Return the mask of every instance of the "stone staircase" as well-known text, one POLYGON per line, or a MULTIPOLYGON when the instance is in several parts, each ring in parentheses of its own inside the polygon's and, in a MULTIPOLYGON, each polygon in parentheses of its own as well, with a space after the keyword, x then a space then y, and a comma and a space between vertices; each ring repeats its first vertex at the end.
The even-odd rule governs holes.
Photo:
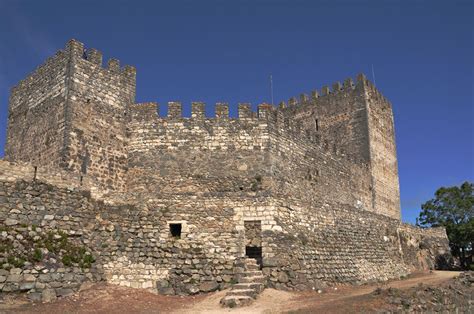
POLYGON ((234 285, 224 298, 221 299, 220 303, 225 307, 235 307, 248 305, 264 290, 265 284, 265 278, 255 259, 245 257, 243 265, 243 272, 240 273, 238 277, 238 283, 234 285))

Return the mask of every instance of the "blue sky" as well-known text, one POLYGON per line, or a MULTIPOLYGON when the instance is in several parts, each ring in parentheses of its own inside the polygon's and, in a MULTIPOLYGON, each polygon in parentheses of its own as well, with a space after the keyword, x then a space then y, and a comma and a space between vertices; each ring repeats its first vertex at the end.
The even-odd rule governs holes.
POLYGON ((371 79, 373 64, 377 86, 392 103, 395 116, 403 221, 414 222, 421 204, 432 197, 437 187, 456 185, 466 180, 473 181, 474 173, 473 28, 474 7, 471 1, 231 1, 16 1, 0 0, 0 154, 3 156, 9 89, 57 50, 62 48, 68 39, 75 38, 104 52, 104 58, 114 57, 137 67, 137 101, 157 101, 162 104, 175 100, 182 101, 188 115, 191 101, 205 101, 210 108, 217 101, 230 102, 233 114, 237 102, 250 102, 255 105, 269 99, 269 73, 273 75, 275 103, 363 72, 371 79))

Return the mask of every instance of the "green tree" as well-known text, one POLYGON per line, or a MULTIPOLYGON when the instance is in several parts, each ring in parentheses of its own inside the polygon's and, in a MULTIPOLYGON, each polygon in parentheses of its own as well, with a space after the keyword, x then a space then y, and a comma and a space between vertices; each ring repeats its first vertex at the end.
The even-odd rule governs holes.
POLYGON ((435 198, 428 201, 421 206, 422 210, 417 220, 417 225, 424 227, 436 227, 441 226, 445 227, 450 243, 452 254, 460 258, 461 266, 467 267, 472 259, 472 253, 474 241, 474 204, 473 183, 465 182, 460 186, 446 187, 442 187, 437 190, 435 194, 435 198), (467 261, 470 254, 471 258, 467 261))

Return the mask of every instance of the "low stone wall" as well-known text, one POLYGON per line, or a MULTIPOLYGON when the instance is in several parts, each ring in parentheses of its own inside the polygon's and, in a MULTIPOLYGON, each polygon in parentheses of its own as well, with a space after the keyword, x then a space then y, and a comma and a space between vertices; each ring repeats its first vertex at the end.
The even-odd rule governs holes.
MULTIPOLYGON (((44 222, 41 226, 34 224, 25 224, 25 218, 18 209, 11 209, 11 214, 0 227, 0 292, 28 292, 28 297, 32 300, 50 301, 58 296, 64 296, 69 295, 78 290, 84 281, 94 281, 102 279, 100 272, 94 263, 95 259, 90 250, 79 241, 73 237, 72 238, 62 230, 48 226, 44 222)), ((54 215, 45 214, 44 221, 54 221, 54 215)), ((18 202, 17 206, 21 207, 29 205, 18 202)), ((34 195, 35 191, 31 190, 29 195, 34 195)))
POLYGON ((136 200, 134 204, 111 205, 96 200, 80 186, 59 187, 37 180, 26 180, 5 172, 0 175, 0 222, 2 242, 12 244, 0 252, 2 274, 0 278, 0 292, 26 291, 34 299, 41 298, 45 300, 74 291, 85 281, 105 280, 112 283, 130 287, 151 289, 164 294, 192 294, 224 288, 237 281, 239 259, 244 256, 246 243, 245 224, 260 225, 264 272, 268 279, 268 285, 280 289, 309 289, 335 283, 357 283, 385 280, 402 276, 411 270, 431 268, 417 262, 421 242, 431 254, 424 256, 429 260, 436 260, 438 253, 448 250, 446 237, 442 230, 424 230, 402 224, 397 220, 340 204, 307 204, 276 200, 268 197, 248 195, 233 198, 226 195, 202 198, 186 195, 177 195, 165 200, 156 199, 136 200), (180 226, 180 235, 171 234, 171 224, 180 226), (35 256, 37 248, 42 250, 41 257, 35 256))
POLYGON ((403 252, 403 262, 412 270, 422 270, 445 269, 449 269, 452 264, 453 266, 453 259, 450 251, 449 242, 445 228, 441 227, 435 228, 421 228, 408 224, 401 224, 398 229, 400 241, 400 245, 403 252))
POLYGON ((273 239, 271 246, 275 254, 274 258, 264 259, 264 272, 269 278, 269 285, 278 289, 300 290, 309 289, 318 289, 328 284, 341 283, 359 284, 367 282, 382 281, 402 276, 408 274, 408 270, 404 264, 399 248, 397 232, 398 221, 385 216, 359 210, 342 205, 316 204, 309 206, 305 204, 290 203, 285 201, 279 204, 277 222, 284 227, 282 232, 273 233, 266 236, 273 239))
POLYGON ((33 301, 39 301, 48 302, 60 297, 71 295, 80 288, 83 283, 87 281, 95 281, 98 279, 96 275, 88 269, 72 268, 53 268, 38 265, 31 269, 27 269, 13 268, 9 270, 0 269, 0 292, 28 292, 28 298, 33 301))
MULTIPOLYGON (((0 227, 11 229, 25 229, 26 234, 35 228, 46 234, 54 232, 62 234, 90 252, 95 261, 94 280, 104 279, 113 283, 131 287, 155 289, 167 294, 191 294, 199 292, 206 292, 225 287, 234 281, 234 260, 243 253, 238 246, 240 237, 243 244, 243 216, 250 217, 259 212, 263 221, 266 201, 258 201, 241 199, 237 200, 211 199, 203 200, 177 199, 150 202, 139 207, 128 205, 113 206, 94 200, 87 191, 71 187, 62 188, 38 181, 19 180, 0 180, 0 227), (181 237, 174 237, 170 234, 169 223, 179 223, 182 227, 181 237)), ((64 268, 64 262, 58 257, 52 264, 50 260, 43 261, 48 273, 58 268, 64 268)), ((5 230, 7 237, 11 237, 13 249, 16 255, 21 241, 17 237, 19 233, 11 234, 11 230, 5 230)), ((2 268, 18 268, 13 264, 8 262, 8 253, 0 254, 2 268)), ((25 252, 22 256, 34 254, 35 247, 31 244, 25 252)), ((39 262, 21 266, 23 271, 36 267, 39 262)), ((21 291, 19 286, 11 286, 4 291, 21 291)), ((269 221, 262 226, 270 229, 276 224, 269 221)), ((80 263, 76 262, 72 265, 80 269, 80 263)))
POLYGON ((367 211, 361 211, 347 206, 323 203, 310 205, 299 204, 283 201, 277 207, 277 223, 283 227, 282 232, 267 231, 263 233, 264 238, 273 239, 269 244, 274 257, 264 259, 264 272, 269 278, 268 284, 278 289, 317 289, 328 284, 341 283, 359 284, 367 282, 383 281, 408 275, 411 271, 446 268, 450 258, 448 241, 444 228, 424 229, 401 223, 397 220, 367 211))
MULTIPOLYGON (((106 197, 105 192, 99 186, 95 180, 89 176, 66 171, 56 167, 36 166, 34 164, 23 162, 11 162, 0 159, 0 181, 13 182, 21 180, 28 181, 34 181, 36 180, 47 183, 56 187, 83 190, 90 194, 97 199, 106 197)), ((111 198, 107 200, 111 203, 111 198)))

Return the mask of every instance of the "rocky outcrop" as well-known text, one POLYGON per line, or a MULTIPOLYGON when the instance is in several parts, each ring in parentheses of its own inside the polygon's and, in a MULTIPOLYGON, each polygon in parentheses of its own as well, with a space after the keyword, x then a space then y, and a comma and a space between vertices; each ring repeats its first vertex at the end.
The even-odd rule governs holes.
POLYGON ((474 272, 473 271, 462 273, 458 277, 445 283, 440 286, 434 287, 426 286, 422 284, 414 288, 403 290, 394 288, 382 289, 377 289, 373 294, 379 299, 385 299, 389 305, 388 307, 379 311, 384 313, 388 312, 393 313, 472 313, 474 309, 474 272))

